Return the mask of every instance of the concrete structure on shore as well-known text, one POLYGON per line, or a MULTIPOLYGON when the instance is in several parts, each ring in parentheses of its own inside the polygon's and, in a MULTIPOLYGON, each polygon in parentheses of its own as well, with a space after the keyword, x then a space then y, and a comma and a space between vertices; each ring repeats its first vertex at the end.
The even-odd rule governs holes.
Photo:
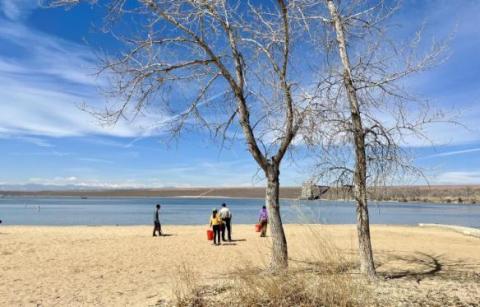
POLYGON ((308 181, 303 183, 301 193, 300 199, 313 200, 319 199, 321 196, 329 190, 329 186, 325 186, 317 185, 310 181, 308 181))

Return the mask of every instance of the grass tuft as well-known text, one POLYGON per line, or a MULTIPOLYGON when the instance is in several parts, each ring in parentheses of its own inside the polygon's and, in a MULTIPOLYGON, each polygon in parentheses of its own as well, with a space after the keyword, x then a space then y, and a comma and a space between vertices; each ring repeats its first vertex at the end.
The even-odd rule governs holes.
POLYGON ((277 273, 272 273, 262 268, 268 266, 265 264, 259 267, 250 263, 244 263, 241 267, 234 270, 227 275, 215 280, 214 283, 200 285, 198 277, 185 265, 179 268, 178 282, 175 286, 173 306, 190 306, 194 307, 207 306, 242 306, 247 307, 260 306, 271 307, 301 306, 305 307, 316 306, 333 306, 346 307, 375 305, 369 283, 359 277, 355 270, 355 266, 344 257, 342 252, 327 239, 329 235, 318 228, 305 225, 306 229, 312 232, 302 240, 309 240, 304 242, 297 242, 307 247, 300 255, 296 255, 297 259, 290 259, 290 269, 277 273))

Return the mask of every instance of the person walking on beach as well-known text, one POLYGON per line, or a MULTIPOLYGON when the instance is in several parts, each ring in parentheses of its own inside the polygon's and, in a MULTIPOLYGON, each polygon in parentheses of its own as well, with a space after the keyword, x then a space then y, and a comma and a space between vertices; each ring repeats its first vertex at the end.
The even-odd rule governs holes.
POLYGON ((210 227, 212 227, 214 234, 214 240, 213 244, 216 245, 221 245, 220 228, 222 224, 223 223, 221 218, 217 211, 217 209, 213 209, 212 214, 212 215, 210 218, 210 227))
POLYGON ((259 214, 259 223, 261 226, 261 232, 260 237, 265 237, 266 235, 268 220, 268 213, 266 207, 267 206, 263 206, 259 214))
POLYGON ((160 204, 157 204, 154 213, 154 225, 153 234, 154 238, 156 235, 157 230, 160 237, 162 234, 161 230, 161 226, 159 216, 160 206, 161 208, 160 204))
POLYGON ((222 237, 222 239, 225 243, 225 230, 227 231, 228 237, 228 242, 232 241, 231 236, 231 220, 232 216, 231 212, 225 203, 223 203, 221 208, 219 212, 220 218, 222 219, 223 223, 222 232, 221 230, 222 237))

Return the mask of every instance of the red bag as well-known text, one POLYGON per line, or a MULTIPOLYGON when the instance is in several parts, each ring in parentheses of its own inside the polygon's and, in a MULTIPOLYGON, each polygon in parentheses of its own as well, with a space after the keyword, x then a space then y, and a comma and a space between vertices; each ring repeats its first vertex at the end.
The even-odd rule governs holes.
POLYGON ((214 237, 214 233, 213 230, 208 229, 207 232, 207 239, 210 241, 212 241, 214 237))

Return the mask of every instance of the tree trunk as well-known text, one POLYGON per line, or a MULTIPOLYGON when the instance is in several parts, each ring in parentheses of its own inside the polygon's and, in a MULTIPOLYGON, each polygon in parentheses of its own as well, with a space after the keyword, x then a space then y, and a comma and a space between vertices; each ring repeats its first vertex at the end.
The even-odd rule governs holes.
POLYGON ((272 271, 278 271, 286 269, 288 266, 288 256, 287 243, 280 214, 279 195, 279 190, 280 186, 278 166, 274 165, 269 165, 267 172, 267 178, 268 180, 266 192, 266 205, 268 209, 268 215, 272 240, 272 257, 270 267, 272 271))
POLYGON ((368 213, 367 190, 367 179, 366 177, 367 167, 365 145, 365 134, 363 128, 356 92, 353 85, 352 79, 345 72, 344 80, 351 106, 351 116, 353 127, 355 153, 356 159, 354 180, 355 190, 355 197, 357 204, 357 232, 359 245, 360 265, 360 269, 362 273, 367 275, 370 279, 374 279, 376 275, 370 236, 369 217, 368 213))
POLYGON ((339 55, 344 69, 343 80, 350 106, 356 160, 355 167, 354 181, 355 189, 355 197, 357 204, 357 228, 359 244, 360 268, 361 272, 367 275, 370 279, 374 279, 376 274, 370 238, 370 232, 367 202, 367 184, 366 175, 367 169, 365 145, 365 133, 363 129, 359 103, 357 92, 354 85, 349 58, 348 56, 343 24, 341 18, 338 14, 337 9, 333 0, 326 0, 328 8, 334 24, 337 39, 339 55))
MULTIPOLYGON (((366 170, 365 151, 363 146, 363 150, 358 150, 358 146, 356 146, 358 151, 357 156, 357 164, 355 178, 355 197, 357 204, 356 214, 357 222, 357 232, 359 248, 360 264, 360 271, 371 279, 375 279, 376 274, 370 237, 369 216, 368 212, 367 197, 366 174, 366 170)), ((362 135, 361 140, 361 144, 364 144, 364 139, 362 135)))

